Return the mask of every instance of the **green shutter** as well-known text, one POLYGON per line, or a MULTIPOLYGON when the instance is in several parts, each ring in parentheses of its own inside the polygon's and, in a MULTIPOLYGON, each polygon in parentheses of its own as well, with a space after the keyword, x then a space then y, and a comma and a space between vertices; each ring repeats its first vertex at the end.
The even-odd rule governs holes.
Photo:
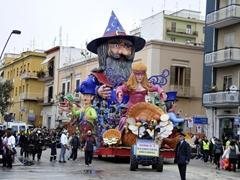
POLYGON ((171 66, 170 69, 170 85, 175 85, 175 76, 176 66, 171 66))
POLYGON ((190 87, 190 78, 191 72, 191 68, 187 67, 186 69, 185 80, 185 86, 190 87))

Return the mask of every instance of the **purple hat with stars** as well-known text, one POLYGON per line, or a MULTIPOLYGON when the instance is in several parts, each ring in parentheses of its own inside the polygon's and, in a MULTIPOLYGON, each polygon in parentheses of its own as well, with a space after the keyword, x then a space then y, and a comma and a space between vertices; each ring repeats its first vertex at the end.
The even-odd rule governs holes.
POLYGON ((145 40, 142 38, 137 36, 127 35, 121 24, 113 11, 112 10, 111 16, 109 20, 108 25, 103 35, 103 37, 92 40, 87 46, 87 49, 92 52, 97 54, 97 47, 103 43, 111 39, 126 39, 131 41, 135 47, 135 52, 137 52, 141 50, 145 45, 145 40))

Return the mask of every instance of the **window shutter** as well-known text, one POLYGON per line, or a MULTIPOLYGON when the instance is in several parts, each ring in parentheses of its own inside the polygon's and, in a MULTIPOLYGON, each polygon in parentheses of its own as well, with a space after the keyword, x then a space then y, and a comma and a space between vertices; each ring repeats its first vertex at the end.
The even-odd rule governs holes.
POLYGON ((185 86, 190 87, 190 78, 191 72, 191 68, 187 67, 186 68, 185 81, 185 86))
POLYGON ((171 66, 170 69, 170 85, 175 85, 175 75, 176 67, 175 66, 171 66))

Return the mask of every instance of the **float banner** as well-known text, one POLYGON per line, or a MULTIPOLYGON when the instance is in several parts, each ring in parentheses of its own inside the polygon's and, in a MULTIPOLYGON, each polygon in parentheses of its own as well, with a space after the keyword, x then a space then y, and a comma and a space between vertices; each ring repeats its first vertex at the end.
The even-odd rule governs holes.
POLYGON ((158 157, 159 155, 159 147, 155 142, 154 140, 139 139, 137 140, 136 149, 136 155, 145 156, 151 156, 158 157))

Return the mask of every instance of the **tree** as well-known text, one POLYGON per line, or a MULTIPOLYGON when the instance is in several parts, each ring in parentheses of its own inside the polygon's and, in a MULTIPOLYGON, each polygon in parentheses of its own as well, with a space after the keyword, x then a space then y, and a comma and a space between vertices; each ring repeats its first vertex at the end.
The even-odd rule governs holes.
POLYGON ((8 108, 10 106, 13 104, 13 101, 11 101, 11 92, 14 90, 13 81, 9 80, 4 81, 6 82, 0 82, 0 107, 3 107, 1 108, 0 108, 0 112, 3 116, 5 112, 8 108))

